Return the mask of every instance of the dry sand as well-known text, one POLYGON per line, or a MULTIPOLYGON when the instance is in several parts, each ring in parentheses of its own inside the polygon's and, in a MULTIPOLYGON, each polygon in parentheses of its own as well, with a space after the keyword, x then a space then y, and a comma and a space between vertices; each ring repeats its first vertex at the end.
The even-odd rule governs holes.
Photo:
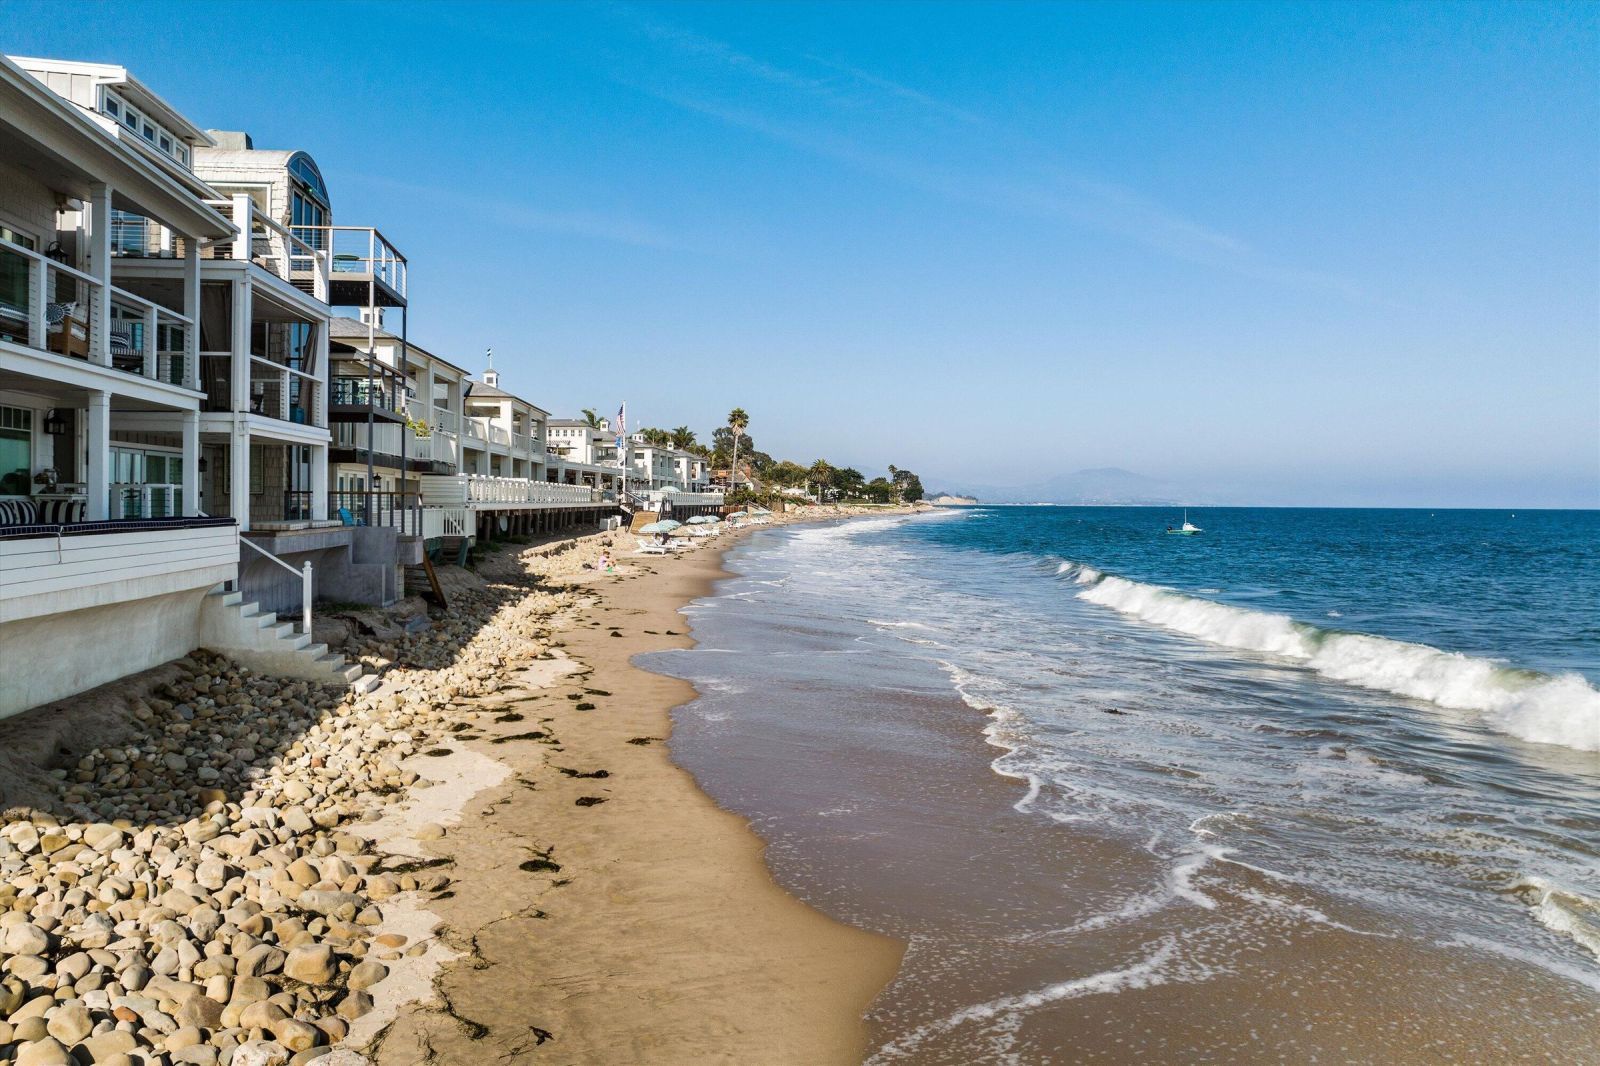
POLYGON ((677 558, 622 556, 616 575, 581 570, 575 562, 598 554, 598 538, 585 538, 562 564, 545 568, 550 583, 583 583, 592 598, 555 635, 561 657, 509 676, 498 693, 471 702, 505 712, 407 765, 437 782, 426 810, 375 829, 386 847, 447 859, 452 891, 425 903, 439 921, 434 995, 403 1006, 372 1053, 380 1064, 501 1062, 818 1064, 860 1061, 865 1048, 864 1010, 897 970, 904 945, 833 921, 780 890, 763 863, 763 845, 744 820, 717 807, 669 756, 670 709, 695 697, 689 684, 632 667, 635 654, 691 644, 680 609, 719 578, 721 553, 739 534, 729 534, 677 558), (424 820, 446 827, 442 838, 401 843, 424 820))

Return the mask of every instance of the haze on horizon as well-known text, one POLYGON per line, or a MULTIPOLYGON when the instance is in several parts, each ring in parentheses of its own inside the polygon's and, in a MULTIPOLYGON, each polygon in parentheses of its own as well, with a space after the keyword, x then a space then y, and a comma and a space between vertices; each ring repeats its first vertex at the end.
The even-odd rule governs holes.
POLYGON ((505 386, 563 417, 628 401, 635 424, 691 425, 706 439, 734 405, 748 409, 757 445, 776 456, 856 465, 871 476, 891 462, 917 471, 929 489, 1034 484, 1084 468, 1121 467, 1231 503, 1597 507, 1600 495, 1600 7, 1579 4, 1321 5, 440 5, 347 3, 316 8, 314 45, 302 5, 230 5, 227 19, 195 19, 187 4, 6 1, 8 51, 121 63, 203 126, 251 131, 259 148, 305 148, 321 164, 341 223, 377 224, 411 257, 412 340, 477 372, 491 345, 505 386), (86 45, 79 28, 89 20, 120 28, 86 45))

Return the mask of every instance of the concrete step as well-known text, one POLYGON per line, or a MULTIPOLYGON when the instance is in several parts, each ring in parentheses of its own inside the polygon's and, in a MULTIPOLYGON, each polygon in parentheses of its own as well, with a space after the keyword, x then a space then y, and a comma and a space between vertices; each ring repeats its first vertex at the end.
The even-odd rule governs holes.
POLYGON ((208 595, 204 607, 206 614, 206 646, 229 655, 245 666, 260 673, 325 682, 339 681, 363 693, 378 685, 379 677, 367 673, 364 667, 350 663, 308 634, 297 632, 295 622, 280 621, 276 612, 262 611, 257 604, 243 602, 240 594, 217 591, 208 595))

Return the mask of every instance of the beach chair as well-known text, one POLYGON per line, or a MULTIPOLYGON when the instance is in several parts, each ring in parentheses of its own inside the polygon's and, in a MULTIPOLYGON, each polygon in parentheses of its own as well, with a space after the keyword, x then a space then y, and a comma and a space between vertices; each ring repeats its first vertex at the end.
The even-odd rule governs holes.
POLYGON ((653 540, 648 540, 642 537, 635 537, 638 554, 647 555, 667 555, 671 551, 668 547, 653 540))

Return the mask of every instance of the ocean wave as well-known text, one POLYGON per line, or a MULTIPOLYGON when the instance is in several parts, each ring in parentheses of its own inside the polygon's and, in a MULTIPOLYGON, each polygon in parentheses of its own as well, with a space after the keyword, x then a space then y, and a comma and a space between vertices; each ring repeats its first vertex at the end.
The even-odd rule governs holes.
POLYGON ((1530 915, 1547 929, 1569 938, 1600 959, 1600 902, 1563 888, 1541 877, 1527 875, 1512 887, 1526 902, 1530 915))
POLYGON ((1564 746, 1583 751, 1600 751, 1600 693, 1578 674, 1550 675, 1508 667, 1481 658, 1394 639, 1326 629, 1279 614, 1234 607, 1162 587, 1104 574, 1090 567, 1064 561, 1058 568, 1059 575, 1086 587, 1078 593, 1081 598, 1171 630, 1223 646, 1274 655, 1299 662, 1327 678, 1362 687, 1429 701, 1448 709, 1475 711, 1495 730, 1531 742, 1564 746))
POLYGON ((930 1038, 969 1024, 983 1024, 1076 998, 1149 988, 1176 979, 1202 979, 1209 974, 1197 973, 1174 974, 1167 969, 1178 954, 1178 941, 1172 937, 1163 937, 1147 957, 1125 967, 1059 982, 1031 991, 969 1006, 943 1019, 923 1026, 883 1046, 866 1062, 879 1063, 903 1057, 930 1038))

